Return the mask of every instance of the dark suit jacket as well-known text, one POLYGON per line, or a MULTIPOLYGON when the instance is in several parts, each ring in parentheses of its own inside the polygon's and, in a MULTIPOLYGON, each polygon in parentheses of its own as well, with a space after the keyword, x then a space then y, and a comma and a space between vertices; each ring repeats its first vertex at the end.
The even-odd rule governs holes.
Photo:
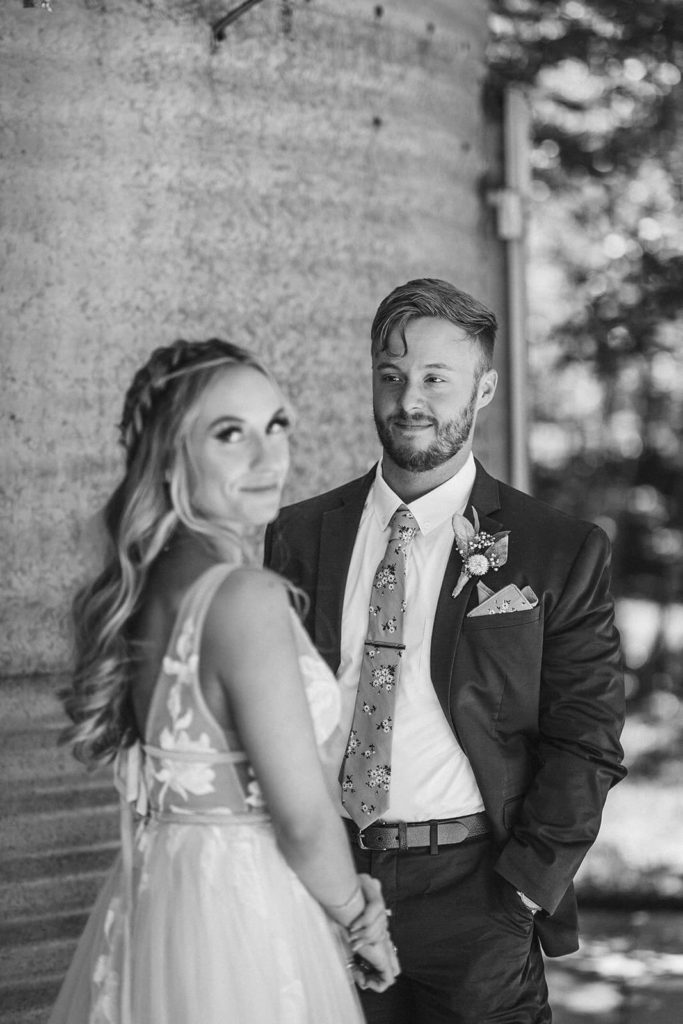
MULTIPOLYGON (((445 715, 472 766, 499 849, 496 871, 545 909, 536 916, 536 927, 547 955, 570 953, 578 947, 576 908, 572 879, 597 834, 608 789, 625 775, 619 738, 623 722, 624 702, 619 640, 609 593, 609 541, 599 527, 570 517, 490 477, 479 464, 470 503, 478 513, 482 531, 510 530, 508 563, 483 579, 495 591, 509 583, 531 586, 539 599, 535 609, 467 619, 466 614, 476 603, 476 580, 470 580, 455 600, 451 595, 463 564, 454 544, 445 572, 436 611, 431 648, 432 680, 445 715)), ((363 506, 376 471, 325 494, 285 508, 266 536, 266 562, 303 590, 310 600, 305 623, 318 649, 335 673, 339 665, 342 605, 348 567, 363 506)))

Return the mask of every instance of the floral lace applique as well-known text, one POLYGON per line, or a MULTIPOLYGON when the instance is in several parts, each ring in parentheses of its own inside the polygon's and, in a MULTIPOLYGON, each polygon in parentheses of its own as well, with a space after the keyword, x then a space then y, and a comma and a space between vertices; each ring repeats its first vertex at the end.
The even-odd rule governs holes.
POLYGON ((176 643, 177 660, 167 655, 163 660, 163 670, 165 674, 178 677, 178 684, 191 684, 196 674, 198 666, 198 654, 195 649, 195 641, 196 627, 193 618, 188 618, 183 625, 176 643))
MULTIPOLYGON (((196 630, 194 620, 188 619, 184 624, 176 643, 177 660, 166 655, 163 662, 164 673, 177 679, 168 691, 167 708, 172 726, 163 728, 159 737, 159 746, 165 750, 172 751, 213 753, 210 737, 205 731, 193 740, 189 731, 194 719, 194 709, 190 706, 185 708, 185 700, 192 701, 192 692, 190 688, 195 681, 198 664, 198 655, 195 649, 196 630)), ((161 803, 169 789, 187 801, 189 794, 201 796, 214 792, 215 771, 209 763, 186 761, 169 757, 161 759, 160 766, 154 773, 155 780, 163 785, 158 795, 161 803)))
POLYGON ((150 859, 149 855, 152 843, 152 835, 149 827, 144 826, 148 823, 143 823, 138 829, 135 839, 135 848, 140 867, 140 871, 138 883, 138 893, 142 893, 149 889, 150 883, 150 859))
MULTIPOLYGON (((154 773, 154 779, 162 784, 158 799, 162 802, 168 789, 188 800, 188 794, 203 796, 214 792, 215 770, 211 765, 199 762, 186 762, 171 757, 161 758, 160 766, 154 773)), ((160 746, 166 751, 203 751, 209 753, 213 753, 209 737, 204 732, 198 740, 191 740, 185 730, 170 730, 166 728, 160 733, 160 746)))
POLYGON ((115 947, 120 937, 120 928, 122 911, 120 898, 113 898, 107 910, 104 927, 105 950, 95 961, 93 976, 94 999, 88 1019, 88 1024, 115 1024, 119 1019, 119 1001, 120 981, 119 974, 114 965, 116 957, 115 947))
POLYGON ((261 788, 256 779, 253 769, 249 765, 248 770, 249 781, 247 787, 248 794, 245 798, 245 802, 252 811, 261 810, 266 808, 266 802, 263 796, 261 788))

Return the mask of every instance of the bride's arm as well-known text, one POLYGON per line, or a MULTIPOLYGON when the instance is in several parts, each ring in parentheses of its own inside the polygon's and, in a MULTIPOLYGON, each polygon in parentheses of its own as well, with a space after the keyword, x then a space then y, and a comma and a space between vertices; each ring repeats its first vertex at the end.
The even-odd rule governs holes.
MULTIPOLYGON (((215 666, 229 703, 238 732, 269 808, 282 855, 311 893, 342 926, 348 927, 362 915, 367 901, 356 874, 343 825, 323 775, 300 671, 286 587, 277 576, 259 569, 237 569, 223 582, 208 613, 202 645, 202 668, 215 666)), ((360 950, 380 971, 382 988, 392 981, 394 972, 386 947, 380 941, 360 950)))

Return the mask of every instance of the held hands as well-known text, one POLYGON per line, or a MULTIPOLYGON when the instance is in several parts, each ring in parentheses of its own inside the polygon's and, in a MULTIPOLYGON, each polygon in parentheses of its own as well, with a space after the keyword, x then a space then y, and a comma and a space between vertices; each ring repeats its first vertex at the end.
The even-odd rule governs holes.
POLYGON ((359 879, 362 892, 365 899, 365 906, 363 910, 348 928, 348 935, 353 955, 349 964, 355 982, 361 989, 368 988, 378 992, 384 992, 394 981, 400 970, 396 949, 391 940, 388 928, 388 921, 390 913, 386 908, 382 895, 380 882, 366 874, 360 874, 359 879))

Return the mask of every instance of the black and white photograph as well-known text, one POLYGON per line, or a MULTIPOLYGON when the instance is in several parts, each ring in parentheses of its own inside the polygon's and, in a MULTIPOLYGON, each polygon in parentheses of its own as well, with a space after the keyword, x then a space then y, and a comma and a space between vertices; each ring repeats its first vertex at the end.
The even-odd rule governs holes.
POLYGON ((0 699, 0 1024, 682 1024, 683 1007, 683 0, 3 0, 0 12, 0 420, 2 424, 0 699))

